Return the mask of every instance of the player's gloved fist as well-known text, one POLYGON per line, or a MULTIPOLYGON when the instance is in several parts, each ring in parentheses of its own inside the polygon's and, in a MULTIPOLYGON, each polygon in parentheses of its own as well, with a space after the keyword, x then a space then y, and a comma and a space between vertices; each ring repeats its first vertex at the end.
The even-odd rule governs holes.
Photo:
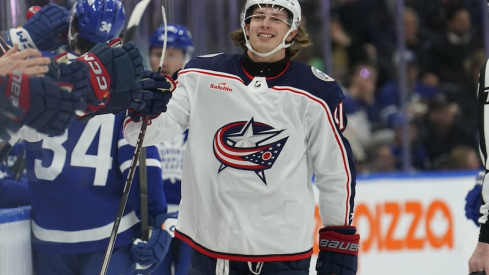
POLYGON ((167 105, 172 96, 172 93, 175 88, 175 83, 170 77, 158 74, 158 73, 150 71, 145 71, 143 76, 143 80, 150 79, 154 80, 154 86, 145 88, 145 89, 153 94, 153 95, 149 100, 145 100, 145 105, 139 108, 131 108, 127 111, 132 120, 138 122, 143 120, 144 116, 148 115, 151 119, 156 117, 167 110, 167 105))
POLYGON ((146 102, 153 97, 153 93, 145 90, 147 87, 151 87, 154 85, 154 81, 151 79, 146 79, 141 81, 134 85, 131 90, 122 91, 118 92, 112 92, 108 95, 105 108, 100 108, 93 111, 87 110, 82 118, 83 120, 88 119, 96 115, 112 113, 112 114, 116 114, 131 108, 138 109, 144 108, 146 106, 146 102))
POLYGON ((466 217, 474 222, 478 227, 479 225, 478 220, 480 216, 480 209, 482 202, 482 186, 485 174, 485 171, 479 171, 476 179, 476 183, 474 187, 468 193, 465 198, 466 203, 465 206, 465 213, 466 217))
POLYGON ((159 214, 151 223, 153 227, 149 241, 143 241, 139 239, 136 240, 131 248, 132 256, 133 260, 137 263, 136 269, 142 273, 152 273, 159 265, 163 260, 170 248, 171 240, 174 236, 174 231, 176 220, 178 217, 178 212, 174 212, 168 213, 159 214))
POLYGON ((0 76, 0 91, 4 91, 4 95, 11 103, 14 107, 18 107, 24 112, 22 116, 13 118, 13 121, 33 128, 39 132, 50 135, 60 135, 69 126, 76 116, 74 111, 83 109, 86 105, 85 101, 86 89, 75 90, 72 92, 74 86, 69 83, 57 83, 48 78, 29 77, 16 70, 6 76, 0 76))
POLYGON ((52 3, 44 6, 26 22, 22 28, 14 28, 9 31, 10 42, 19 44, 19 49, 22 50, 28 48, 36 48, 43 51, 53 51, 57 49, 65 43, 66 43, 65 39, 61 39, 61 37, 65 36, 69 27, 69 11, 63 7, 52 3))
POLYGON ((76 60, 69 64, 60 63, 59 66, 60 72, 58 81, 64 83, 69 83, 73 85, 72 93, 82 95, 84 100, 81 104, 77 103, 78 105, 73 107, 76 110, 82 110, 86 108, 86 99, 90 93, 88 93, 90 88, 89 75, 89 68, 85 63, 78 60, 76 60))
POLYGON ((356 232, 356 228, 352 226, 331 226, 320 229, 319 234, 319 247, 320 251, 318 257, 316 265, 316 270, 318 275, 355 275, 357 270, 357 262, 360 236, 356 232))
POLYGON ((92 91, 93 96, 89 97, 95 100, 92 102, 88 102, 91 107, 89 111, 94 112, 101 108, 105 108, 110 99, 109 93, 116 92, 121 92, 130 90, 133 85, 140 81, 144 70, 142 63, 143 59, 138 49, 131 42, 122 46, 119 38, 107 43, 100 43, 95 46, 87 53, 77 58, 88 64, 90 68, 90 75, 92 91))

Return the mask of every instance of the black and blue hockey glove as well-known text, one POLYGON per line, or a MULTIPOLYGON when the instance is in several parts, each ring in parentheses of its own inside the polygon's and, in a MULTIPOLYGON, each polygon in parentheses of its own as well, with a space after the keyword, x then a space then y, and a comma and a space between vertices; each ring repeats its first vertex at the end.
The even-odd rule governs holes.
POLYGON ((154 84, 152 86, 145 89, 146 91, 151 93, 152 97, 144 101, 145 102, 144 106, 141 106, 137 108, 131 107, 128 111, 129 115, 133 121, 138 122, 143 120, 144 116, 148 115, 151 119, 156 117, 167 110, 167 105, 172 96, 172 93, 176 85, 170 77, 162 75, 152 71, 145 71, 143 76, 143 80, 153 80, 154 84))
MULTIPOLYGON (((111 96, 117 96, 116 93, 121 92, 126 92, 141 80, 144 70, 143 63, 143 59, 139 51, 132 42, 130 42, 121 46, 120 39, 115 39, 108 43, 99 43, 87 53, 76 59, 81 60, 89 65, 90 71, 91 91, 88 96, 88 107, 85 113, 88 114, 96 112, 100 109, 106 108, 110 100, 111 96)), ((125 109, 129 106, 120 106, 121 109, 125 109)), ((116 108, 115 104, 112 104, 112 108, 116 108)))
POLYGON ((75 79, 75 84, 56 82, 49 78, 30 77, 18 71, 14 71, 6 76, 0 76, 0 90, 13 106, 19 108, 23 111, 23 115, 12 118, 12 120, 19 125, 26 125, 42 133, 50 135, 61 135, 76 117, 75 111, 86 109, 86 104, 85 99, 87 90, 86 86, 88 70, 85 66, 79 69, 85 71, 85 75, 82 74, 81 79, 75 79))
POLYGON ((465 198, 466 203, 465 206, 465 214, 468 219, 471 220, 478 226, 480 225, 478 221, 480 217, 480 210, 482 202, 482 186, 485 174, 485 171, 479 171, 476 178, 476 182, 473 188, 467 194, 465 198))
POLYGON ((23 27, 15 28, 10 30, 7 37, 13 45, 15 43, 19 44, 19 49, 23 50, 27 48, 36 48, 43 51, 54 51, 66 43, 66 36, 69 26, 69 11, 63 7, 52 3, 42 7, 37 13, 25 23, 23 27))
POLYGON ((152 273, 159 265, 163 260, 167 253, 170 247, 171 241, 174 236, 174 232, 176 221, 178 217, 178 212, 174 212, 161 214, 149 222, 153 226, 151 235, 148 241, 143 241, 139 239, 136 240, 131 248, 132 256, 133 259, 137 264, 136 270, 140 273, 152 273))
POLYGON ((320 229, 319 234, 319 247, 320 251, 318 257, 316 265, 316 270, 318 275, 355 275, 357 271, 357 266, 359 243, 360 236, 356 232, 356 228, 353 226, 331 226, 320 229))

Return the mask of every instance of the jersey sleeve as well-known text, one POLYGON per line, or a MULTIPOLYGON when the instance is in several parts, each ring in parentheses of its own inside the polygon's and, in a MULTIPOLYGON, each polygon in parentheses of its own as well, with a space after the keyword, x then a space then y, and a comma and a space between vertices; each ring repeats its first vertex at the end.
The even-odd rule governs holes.
POLYGON ((311 101, 308 110, 309 117, 307 122, 308 128, 308 153, 312 159, 313 169, 317 187, 319 191, 319 210, 322 220, 323 226, 342 226, 351 224, 354 204, 356 176, 351 148, 347 140, 342 134, 346 126, 346 116, 343 111, 342 101, 343 95, 338 85, 333 84, 325 86, 330 91, 327 91, 330 96, 313 101, 311 101), (334 96, 335 92, 338 96, 334 96))
POLYGON ((481 225, 480 230, 479 241, 489 243, 489 226, 488 222, 489 208, 489 177, 487 172, 489 168, 489 102, 488 93, 489 77, 488 62, 486 61, 481 68, 479 76, 477 95, 479 139, 479 143, 481 158, 483 164, 486 172, 484 176, 482 188, 482 204, 480 210, 481 216, 478 221, 481 225))

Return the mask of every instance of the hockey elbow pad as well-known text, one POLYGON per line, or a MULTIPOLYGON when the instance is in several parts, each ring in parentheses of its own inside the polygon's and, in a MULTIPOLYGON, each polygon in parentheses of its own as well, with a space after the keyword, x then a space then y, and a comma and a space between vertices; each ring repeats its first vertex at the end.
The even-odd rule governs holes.
POLYGON ((359 244, 360 236, 356 232, 356 228, 353 226, 332 226, 323 228, 319 232, 319 247, 320 251, 318 257, 316 265, 316 270, 318 275, 355 275, 357 271, 357 265, 359 244))

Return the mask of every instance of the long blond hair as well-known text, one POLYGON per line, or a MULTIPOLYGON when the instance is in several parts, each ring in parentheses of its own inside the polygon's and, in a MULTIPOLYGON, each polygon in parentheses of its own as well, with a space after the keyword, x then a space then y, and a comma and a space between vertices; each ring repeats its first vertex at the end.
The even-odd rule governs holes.
MULTIPOLYGON (((298 26, 297 33, 294 37, 290 43, 292 43, 291 47, 286 48, 286 56, 289 60, 293 58, 299 53, 300 49, 310 46, 312 43, 309 37, 309 35, 306 31, 302 26, 298 26)), ((231 39, 235 45, 239 47, 245 51, 247 50, 245 36, 243 29, 238 29, 231 33, 231 39)))

